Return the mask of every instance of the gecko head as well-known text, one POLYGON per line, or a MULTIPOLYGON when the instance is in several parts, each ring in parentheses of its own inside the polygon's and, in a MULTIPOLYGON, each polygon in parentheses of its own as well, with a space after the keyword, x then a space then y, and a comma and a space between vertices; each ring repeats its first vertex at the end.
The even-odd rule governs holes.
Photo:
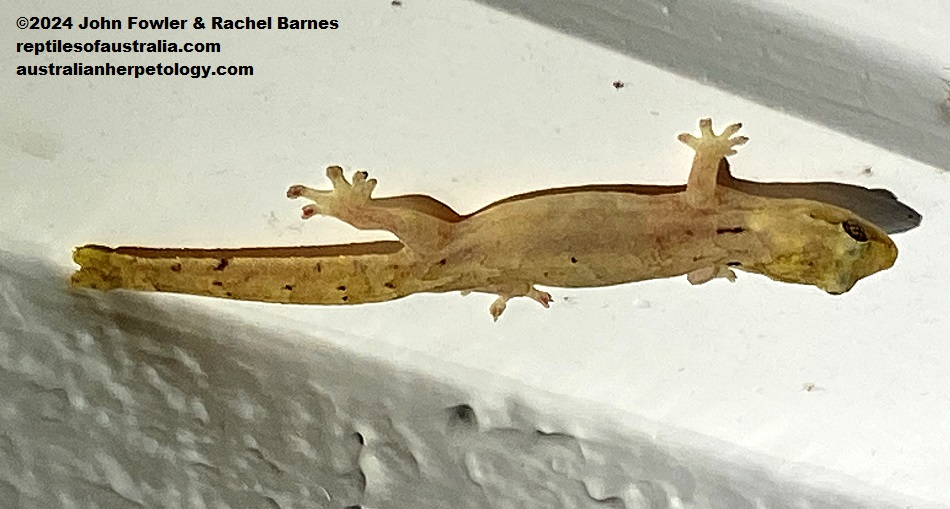
POLYGON ((882 229, 844 209, 807 200, 788 200, 796 202, 792 207, 774 208, 753 220, 753 229, 762 232, 769 252, 760 262, 744 267, 749 271, 758 272, 777 280, 816 286, 831 294, 842 294, 851 289, 857 281, 892 266, 897 258, 897 247, 882 229))

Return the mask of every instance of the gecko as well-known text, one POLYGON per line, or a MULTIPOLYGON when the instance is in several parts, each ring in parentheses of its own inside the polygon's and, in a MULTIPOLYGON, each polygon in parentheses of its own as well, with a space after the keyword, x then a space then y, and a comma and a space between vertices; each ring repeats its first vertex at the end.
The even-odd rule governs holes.
POLYGON ((893 266, 899 250, 885 230, 842 206, 805 197, 760 192, 748 181, 731 181, 727 160, 748 138, 736 135, 742 124, 731 124, 716 135, 708 118, 699 121, 699 137, 684 132, 677 138, 695 152, 686 186, 590 185, 534 191, 499 200, 471 214, 461 215, 442 202, 423 194, 374 198, 377 180, 358 170, 347 180, 341 167, 331 165, 325 172, 333 187, 327 191, 296 184, 287 190, 288 198, 309 200, 301 209, 304 220, 319 215, 337 218, 359 229, 390 231, 399 240, 316 246, 211 249, 84 246, 76 248, 72 259, 81 266, 71 279, 71 286, 103 290, 120 289, 171 292, 256 301, 303 304, 353 304, 388 301, 421 292, 478 292, 496 295, 488 311, 496 321, 512 298, 527 297, 548 308, 553 296, 537 287, 601 287, 684 275, 694 285, 721 278, 735 281, 737 270, 764 275, 776 281, 811 285, 832 294, 846 293, 861 279, 893 266))

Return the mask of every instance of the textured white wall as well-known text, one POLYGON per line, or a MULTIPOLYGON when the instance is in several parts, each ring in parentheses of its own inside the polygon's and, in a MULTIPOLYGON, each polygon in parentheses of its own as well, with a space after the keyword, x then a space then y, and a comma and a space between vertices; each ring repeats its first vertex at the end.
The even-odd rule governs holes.
MULTIPOLYGON (((223 58, 194 57, 193 61, 255 64, 254 79, 20 79, 9 70, 34 58, 0 52, 0 83, 9 96, 0 106, 0 496, 14 507, 268 507, 545 507, 876 507, 949 505, 950 349, 944 348, 946 296, 942 271, 948 211, 946 174, 867 144, 482 6, 460 1, 403 0, 402 7, 369 0, 329 5, 287 2, 266 7, 167 5, 122 10, 104 1, 83 6, 91 16, 286 15, 340 19, 342 29, 331 34, 203 33, 226 46, 223 58), (744 121, 751 140, 733 162, 737 175, 766 180, 835 180, 891 189, 924 214, 923 227, 898 237, 899 264, 838 298, 752 276, 693 288, 680 279, 593 290, 552 290, 558 301, 547 311, 530 302, 514 302, 498 324, 490 322, 487 296, 421 295, 391 303, 349 308, 278 306, 163 295, 69 293, 63 288, 72 247, 87 242, 198 247, 327 243, 375 237, 323 219, 303 223, 283 192, 291 182, 323 183, 319 168, 332 163, 369 169, 380 181, 379 194, 429 193, 466 212, 514 192, 592 182, 684 182, 690 155, 674 138, 702 116, 744 121)), ((6 20, 36 12, 32 3, 10 1, 1 8, 6 20)), ((0 31, 5 49, 26 36, 11 29, 0 31)), ((46 12, 74 10, 66 4, 47 4, 46 12)))
MULTIPOLYGON (((656 507, 802 507, 823 508, 890 507, 881 500, 895 497, 866 486, 859 495, 809 485, 775 469, 780 465, 679 430, 646 426, 624 431, 611 417, 615 410, 538 392, 484 373, 445 364, 429 370, 405 370, 394 365, 402 353, 379 341, 339 333, 336 338, 371 343, 381 358, 359 357, 342 348, 327 345, 295 323, 274 330, 197 309, 189 302, 135 295, 72 295, 62 289, 62 272, 39 260, 0 253, 0 278, 5 306, 0 309, 0 419, 0 499, 4 507, 45 508, 184 507, 188 508, 495 507, 649 508, 656 507), (599 412, 599 416, 577 414, 580 409, 599 412)), ((856 486, 853 481, 823 472, 823 477, 856 486)), ((444 361, 416 353, 412 355, 438 365, 444 361)))

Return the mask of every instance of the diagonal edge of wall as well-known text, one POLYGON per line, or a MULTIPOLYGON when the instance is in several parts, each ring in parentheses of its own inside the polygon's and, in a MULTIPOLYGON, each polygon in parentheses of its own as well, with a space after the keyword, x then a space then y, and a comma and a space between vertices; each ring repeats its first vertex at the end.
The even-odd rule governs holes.
POLYGON ((674 0, 668 2, 571 0, 555 2, 537 2, 529 0, 477 0, 493 8, 511 13, 747 98, 771 108, 785 111, 936 167, 950 171, 950 100, 947 83, 941 79, 944 69, 926 64, 927 57, 854 35, 841 35, 819 22, 732 1, 674 0))

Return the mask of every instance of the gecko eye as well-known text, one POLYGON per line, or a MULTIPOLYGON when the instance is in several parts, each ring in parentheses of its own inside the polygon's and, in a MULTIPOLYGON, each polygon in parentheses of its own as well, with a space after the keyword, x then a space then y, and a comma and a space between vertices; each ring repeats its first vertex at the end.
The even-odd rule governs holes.
POLYGON ((844 230, 850 237, 859 242, 867 242, 869 239, 867 234, 863 227, 859 224, 855 222, 851 221, 845 221, 841 224, 844 230))

